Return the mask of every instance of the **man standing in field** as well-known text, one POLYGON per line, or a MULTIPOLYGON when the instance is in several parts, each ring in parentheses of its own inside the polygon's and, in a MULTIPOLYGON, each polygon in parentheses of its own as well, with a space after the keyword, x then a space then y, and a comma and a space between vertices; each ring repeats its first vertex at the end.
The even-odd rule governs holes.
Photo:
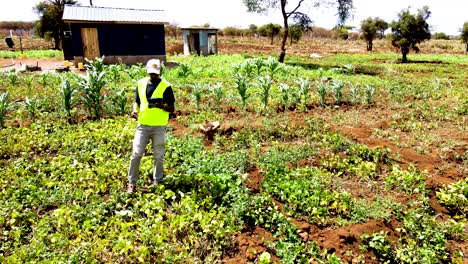
POLYGON ((138 81, 135 100, 132 111, 131 116, 138 119, 138 122, 133 143, 133 146, 128 173, 128 180, 127 193, 132 193, 136 191, 136 185, 139 174, 140 161, 145 152, 145 148, 151 138, 153 152, 153 162, 154 162, 152 179, 153 185, 157 185, 163 178, 163 164, 165 149, 165 135, 170 113, 174 112, 175 108, 174 106, 175 100, 172 88, 170 83, 160 77, 161 69, 161 65, 160 60, 152 59, 147 62, 146 69, 149 76, 138 81))

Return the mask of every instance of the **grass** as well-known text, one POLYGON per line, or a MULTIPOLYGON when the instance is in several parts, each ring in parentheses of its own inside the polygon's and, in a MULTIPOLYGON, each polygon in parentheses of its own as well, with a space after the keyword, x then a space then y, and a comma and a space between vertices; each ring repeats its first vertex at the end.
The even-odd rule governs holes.
POLYGON ((0 58, 6 59, 10 58, 15 59, 19 58, 24 55, 24 58, 45 59, 63 59, 63 52, 58 50, 25 50, 22 55, 20 51, 0 51, 0 58))

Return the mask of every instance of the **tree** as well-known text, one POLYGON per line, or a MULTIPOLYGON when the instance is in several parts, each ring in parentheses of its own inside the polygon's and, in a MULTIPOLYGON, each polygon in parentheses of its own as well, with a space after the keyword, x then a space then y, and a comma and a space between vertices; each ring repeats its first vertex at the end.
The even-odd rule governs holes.
POLYGON ((0 24, 0 29, 7 30, 13 30, 22 29, 26 30, 26 31, 31 29, 34 27, 33 22, 14 21, 1 21, 0 24))
POLYGON ((249 27, 248 32, 249 30, 249 35, 254 36, 257 34, 258 30, 258 29, 257 25, 253 24, 250 24, 249 27))
POLYGON ((433 37, 434 39, 449 40, 450 40, 450 38, 446 33, 442 32, 436 32, 433 37))
POLYGON ((225 27, 222 31, 225 36, 241 36, 242 34, 241 30, 235 27, 225 27))
POLYGON ((377 29, 377 37, 380 37, 378 38, 383 39, 385 36, 385 30, 387 30, 389 26, 389 24, 387 22, 380 18, 375 18, 375 25, 377 29))
POLYGON ((399 48, 402 54, 402 61, 403 63, 407 62, 407 55, 412 48, 415 52, 419 52, 419 48, 416 46, 420 43, 430 39, 431 36, 428 23, 426 21, 431 14, 428 7, 426 6, 420 9, 416 15, 411 14, 408 9, 404 9, 398 14, 399 20, 391 22, 392 34, 391 40, 393 46, 399 48))
POLYGON ((301 26, 297 24, 294 24, 289 26, 289 30, 290 44, 291 46, 294 42, 296 43, 300 42, 299 41, 302 37, 304 30, 301 26))
POLYGON ((33 9, 40 17, 35 29, 37 34, 42 37, 49 35, 54 39, 54 49, 60 49, 64 40, 64 28, 65 26, 62 19, 65 4, 66 5, 73 5, 77 3, 75 0, 43 0, 36 5, 33 9))
POLYGON ((332 29, 335 38, 339 38, 344 40, 348 40, 350 35, 350 32, 348 32, 354 28, 353 26, 339 25, 332 29))
POLYGON ((373 44, 373 40, 379 35, 379 30, 382 37, 384 31, 388 28, 388 23, 379 18, 367 18, 361 22, 361 30, 363 39, 367 41, 367 51, 372 51, 373 44))
MULTIPOLYGON (((279 61, 283 63, 286 53, 286 45, 287 39, 289 35, 289 25, 288 20, 291 18, 297 23, 301 24, 308 23, 310 24, 312 22, 308 15, 304 13, 299 11, 301 6, 306 0, 298 0, 295 5, 292 5, 292 8, 287 11, 288 0, 243 0, 249 12, 264 13, 271 9, 280 9, 282 14, 284 30, 281 45, 281 52, 279 56, 279 61)), ((344 23, 350 15, 350 11, 352 8, 352 0, 336 0, 338 7, 338 13, 339 20, 338 24, 344 24, 344 23)))
POLYGON ((272 45, 274 41, 274 37, 276 37, 281 31, 281 25, 277 24, 270 23, 265 25, 264 25, 259 28, 258 31, 260 35, 265 36, 271 38, 271 43, 272 45))
POLYGON ((175 38, 173 39, 177 39, 177 37, 180 33, 180 29, 177 23, 175 22, 174 22, 166 26, 165 27, 165 31, 167 35, 171 35, 175 38))
POLYGON ((463 28, 461 30, 461 34, 462 32, 461 36, 462 42, 465 43, 466 47, 466 52, 468 52, 468 21, 463 24, 463 28))

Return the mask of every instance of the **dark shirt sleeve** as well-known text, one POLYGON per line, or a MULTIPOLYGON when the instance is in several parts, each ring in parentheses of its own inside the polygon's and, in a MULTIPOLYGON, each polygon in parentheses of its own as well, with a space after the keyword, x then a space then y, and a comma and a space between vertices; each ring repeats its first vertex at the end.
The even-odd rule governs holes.
POLYGON ((168 87, 167 87, 163 94, 163 100, 164 104, 168 105, 169 106, 174 106, 175 100, 175 99, 172 88, 170 86, 168 87))
POLYGON ((140 106, 140 102, 141 103, 138 91, 138 89, 136 89, 135 102, 136 102, 138 106, 140 106))

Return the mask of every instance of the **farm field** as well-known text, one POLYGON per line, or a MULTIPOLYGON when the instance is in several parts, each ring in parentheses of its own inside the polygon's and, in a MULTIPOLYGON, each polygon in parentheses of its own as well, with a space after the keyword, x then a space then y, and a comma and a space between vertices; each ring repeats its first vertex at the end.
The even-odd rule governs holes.
POLYGON ((166 146, 165 181, 157 187, 148 187, 152 164, 150 149, 142 161, 139 193, 129 195, 123 192, 136 122, 129 117, 136 81, 146 75, 143 67, 118 65, 104 66, 97 60, 89 66, 88 79, 70 73, 56 74, 0 73, 0 138, 0 261, 9 263, 38 262, 94 262, 220 263, 465 263, 468 254, 466 218, 468 207, 467 97, 468 57, 458 53, 409 54, 410 63, 399 64, 400 54, 384 53, 342 52, 310 49, 288 54, 285 65, 268 56, 277 50, 258 49, 258 42, 242 50, 235 50, 236 44, 226 39, 220 43, 221 55, 206 57, 169 56, 163 75, 174 86, 177 113, 170 121, 166 146), (199 128, 216 121, 221 125, 215 130, 204 132, 199 128), (309 58, 310 53, 321 53, 323 58, 309 58))

